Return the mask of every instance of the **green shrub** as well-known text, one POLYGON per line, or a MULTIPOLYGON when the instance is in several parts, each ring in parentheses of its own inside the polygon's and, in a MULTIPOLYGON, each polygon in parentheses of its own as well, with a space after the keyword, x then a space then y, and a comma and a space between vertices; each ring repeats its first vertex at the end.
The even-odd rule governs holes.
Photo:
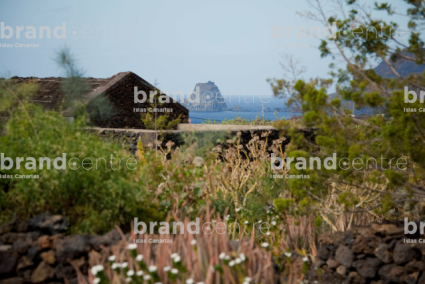
POLYGON ((134 165, 125 166, 124 162, 134 157, 122 150, 118 145, 102 142, 97 136, 88 134, 82 129, 85 125, 83 116, 70 125, 59 113, 44 111, 40 108, 32 105, 26 105, 26 109, 31 113, 31 121, 20 111, 15 112, 6 125, 7 135, 0 137, 1 153, 10 158, 15 162, 17 157, 34 157, 38 163, 40 157, 49 157, 52 161, 51 169, 42 169, 37 165, 36 170, 27 170, 24 162, 19 170, 15 166, 8 170, 0 170, 0 174, 13 175, 38 175, 40 178, 20 178, 0 179, 0 221, 3 222, 16 215, 22 218, 29 218, 37 214, 48 211, 52 214, 62 214, 69 218, 75 231, 88 232, 103 232, 109 230, 115 225, 128 225, 135 216, 146 219, 160 216, 152 213, 156 206, 149 201, 148 195, 142 188, 142 183, 137 181, 137 170, 130 170, 134 165), (65 152, 67 156, 66 170, 58 170, 53 167, 53 158, 61 157, 65 152), (93 162, 93 168, 89 169, 88 159, 84 167, 89 170, 83 169, 81 164, 84 158, 91 158, 93 162), (79 163, 75 167, 72 163, 78 161, 74 157, 79 159, 79 163), (108 164, 111 160, 113 154, 112 166, 108 164), (119 171, 119 159, 122 163, 119 171))

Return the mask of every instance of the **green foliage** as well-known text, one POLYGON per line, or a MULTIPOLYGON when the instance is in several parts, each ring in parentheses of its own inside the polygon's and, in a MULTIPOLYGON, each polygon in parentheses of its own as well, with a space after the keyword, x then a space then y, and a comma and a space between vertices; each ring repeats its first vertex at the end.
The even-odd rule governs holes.
POLYGON ((316 227, 320 227, 322 224, 322 218, 320 216, 316 216, 314 220, 314 226, 316 227))
MULTIPOLYGON (((157 130, 167 130, 176 129, 177 125, 181 122, 181 113, 177 118, 170 120, 170 113, 165 113, 160 115, 153 112, 148 112, 141 118, 144 124, 146 129, 157 130)), ((159 90, 155 89, 155 93, 152 99, 156 102, 150 104, 150 108, 159 108, 165 103, 161 103, 159 99, 161 95, 159 90)))
POLYGON ((160 115, 156 118, 156 123, 155 120, 155 115, 151 113, 147 112, 142 119, 146 129, 155 130, 167 130, 176 129, 177 125, 180 123, 181 115, 181 113, 178 118, 170 120, 169 115, 168 113, 167 113, 160 115))
MULTIPOLYGON (((270 125, 274 122, 272 120, 268 120, 263 117, 259 117, 258 114, 255 119, 248 119, 238 116, 237 116, 233 119, 228 119, 226 118, 220 122, 216 120, 206 119, 203 122, 203 124, 216 124, 243 125, 270 125)), ((278 117, 277 115, 277 119, 279 119, 278 117)))
POLYGON ((275 199, 274 204, 277 212, 284 214, 294 203, 294 201, 293 199, 289 199, 277 198, 279 199, 275 199))
POLYGON ((0 223, 8 221, 14 216, 27 219, 44 212, 65 215, 73 225, 74 232, 91 232, 100 233, 108 231, 116 225, 127 227, 135 216, 145 220, 157 220, 163 218, 163 213, 158 210, 158 204, 152 201, 150 195, 143 187, 139 177, 139 171, 133 155, 121 149, 119 145, 104 142, 98 137, 83 130, 87 125, 83 94, 87 92, 87 86, 68 51, 66 50, 58 54, 57 61, 66 72, 67 78, 61 86, 66 95, 65 106, 74 109, 77 114, 76 120, 71 124, 59 113, 45 110, 41 107, 31 104, 30 100, 38 90, 38 86, 30 83, 16 84, 13 79, 0 81, 0 112, 6 113, 8 117, 4 127, 4 135, 0 137, 1 152, 4 156, 12 159, 14 166, 8 169, 9 162, 5 162, 6 167, 0 170, 0 174, 13 177, 0 179, 0 223), (58 163, 63 169, 54 168, 54 159, 66 156, 66 164, 58 163), (42 169, 39 163, 39 157, 51 158, 50 170, 45 161, 42 169), (34 158, 36 162, 34 167, 27 163, 29 158, 34 158), (21 156, 24 160, 19 168, 15 163, 21 156))
MULTIPOLYGON (((364 9, 359 9, 355 1, 347 1, 349 12, 345 18, 342 12, 336 16, 327 17, 320 5, 314 6, 328 18, 328 25, 336 23, 338 30, 337 37, 322 40, 320 47, 321 56, 341 57, 345 62, 347 67, 336 70, 335 66, 331 66, 330 78, 292 81, 285 79, 277 79, 269 80, 273 92, 276 98, 288 93, 301 107, 304 125, 315 131, 315 146, 311 143, 291 124, 282 125, 291 138, 291 145, 285 150, 289 157, 320 157, 322 160, 336 153, 338 166, 334 169, 317 168, 306 170, 291 169, 290 174, 308 174, 311 178, 291 180, 287 182, 300 210, 302 202, 308 202, 307 211, 321 212, 317 204, 328 205, 326 215, 337 214, 335 207, 340 205, 352 212, 364 212, 377 207, 384 213, 399 206, 404 206, 406 200, 412 199, 424 201, 425 191, 423 180, 425 172, 425 120, 422 103, 418 100, 414 103, 404 103, 404 89, 414 90, 418 93, 425 90, 424 74, 401 75, 403 70, 384 78, 369 67, 371 60, 375 58, 386 62, 389 67, 397 69, 400 61, 408 62, 411 69, 413 64, 425 65, 425 51, 421 33, 417 31, 409 31, 408 40, 402 44, 394 43, 394 31, 399 27, 398 23, 374 19, 372 14, 364 14, 364 9), (368 107, 374 111, 375 115, 365 119, 353 116, 353 106, 357 108, 368 107), (355 169, 352 163, 346 169, 340 166, 344 158, 362 165, 361 169, 355 169), (326 91, 334 83, 338 92, 330 97, 326 91), (337 196, 337 206, 332 200, 331 196, 337 196), (402 158, 402 167, 395 165, 402 158), (372 202, 368 207, 363 202, 372 202), (412 108, 417 112, 405 111, 412 108), (365 165, 370 160, 375 162, 365 165), (372 27, 381 32, 376 33, 372 27), (376 197, 370 198, 373 193, 376 197)), ((415 28, 425 20, 423 4, 419 1, 406 1, 409 7, 405 13, 410 19, 409 27, 415 28)), ((385 11, 391 16, 394 12, 393 7, 386 3, 376 4, 376 9, 385 11)))
POLYGON ((351 192, 344 192, 338 195, 338 201, 339 203, 344 205, 346 209, 352 209, 359 201, 358 197, 353 193, 351 192))
POLYGON ((10 119, 7 125, 7 135, 0 137, 0 143, 2 147, 2 153, 16 161, 17 157, 33 157, 38 161, 39 157, 48 157, 52 159, 60 157, 65 153, 68 161, 65 170, 57 170, 52 165, 50 170, 38 167, 34 170, 27 169, 22 165, 20 169, 0 170, 1 174, 12 175, 38 175, 40 178, 24 178, 2 179, 0 185, 0 204, 1 212, 0 219, 3 223, 15 215, 25 219, 47 211, 53 214, 62 214, 69 218, 75 231, 84 232, 104 232, 111 229, 115 225, 128 225, 135 216, 148 219, 161 217, 159 213, 155 213, 155 204, 145 202, 149 199, 147 192, 142 189, 142 184, 136 181, 137 170, 133 171, 126 167, 124 162, 119 165, 120 158, 126 160, 134 158, 121 150, 119 146, 102 142, 97 136, 90 135, 81 130, 84 125, 83 118, 78 120, 74 124, 70 124, 57 113, 44 111, 38 107, 26 105, 27 109, 32 113, 31 122, 20 112, 16 112, 10 119), (81 162, 86 158, 90 159, 94 164, 90 166, 90 160, 86 160, 85 170, 81 162), (36 130, 37 136, 33 133, 30 129, 36 130), (74 161, 78 161, 77 165, 72 165, 74 161), (112 154, 114 159, 110 160, 112 154))

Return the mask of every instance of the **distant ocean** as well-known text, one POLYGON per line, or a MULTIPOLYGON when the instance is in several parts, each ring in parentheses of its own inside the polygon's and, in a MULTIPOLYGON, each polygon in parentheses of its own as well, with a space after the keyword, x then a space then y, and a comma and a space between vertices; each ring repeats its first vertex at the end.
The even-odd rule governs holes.
MULTIPOLYGON (((192 124, 202 124, 205 119, 216 120, 220 122, 226 119, 233 119, 237 116, 244 118, 248 120, 255 120, 257 115, 261 119, 262 115, 261 111, 243 112, 224 111, 222 112, 200 112, 190 111, 189 116, 192 124)), ((299 113, 279 112, 277 114, 280 118, 285 117, 283 118, 288 119, 294 116, 300 115, 299 113)), ((267 120, 276 120, 276 114, 273 112, 264 112, 264 118, 267 120)))

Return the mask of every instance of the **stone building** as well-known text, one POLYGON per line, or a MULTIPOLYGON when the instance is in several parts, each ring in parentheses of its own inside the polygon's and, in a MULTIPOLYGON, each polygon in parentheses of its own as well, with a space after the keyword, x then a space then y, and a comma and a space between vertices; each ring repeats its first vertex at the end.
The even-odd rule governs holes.
MULTIPOLYGON (((161 102, 150 103, 149 98, 150 91, 154 91, 154 86, 143 79, 133 72, 122 72, 106 79, 84 78, 84 86, 86 94, 82 98, 87 104, 87 109, 91 115, 91 121, 94 126, 105 128, 123 128, 146 129, 141 118, 148 112, 156 112, 158 117, 165 114, 169 114, 169 120, 174 119, 180 116, 180 123, 188 123, 189 119, 189 110, 173 99, 165 95, 161 95, 161 102), (135 86, 139 92, 142 91, 146 93, 148 97, 146 101, 141 103, 143 96, 140 96, 136 103, 135 96, 135 86)), ((39 91, 30 99, 33 103, 42 105, 44 109, 59 112, 72 121, 75 115, 75 110, 72 108, 65 108, 65 102, 68 96, 63 90, 63 83, 66 78, 40 78, 30 77, 26 78, 14 77, 10 80, 19 84, 26 82, 37 83, 39 86, 39 91)))

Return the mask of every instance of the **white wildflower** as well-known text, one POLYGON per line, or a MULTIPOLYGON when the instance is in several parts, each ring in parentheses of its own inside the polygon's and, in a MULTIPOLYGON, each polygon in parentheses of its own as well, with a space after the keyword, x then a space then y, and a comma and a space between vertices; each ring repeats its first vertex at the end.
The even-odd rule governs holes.
POLYGON ((151 276, 149 275, 145 275, 144 278, 144 280, 150 280, 151 278, 151 276))
POLYGON ((115 261, 116 257, 115 255, 112 255, 108 257, 108 260, 112 262, 113 261, 115 261))
POLYGON ((181 259, 180 256, 178 256, 174 258, 173 261, 176 262, 180 262, 181 259))
POLYGON ((306 257, 303 257, 303 260, 302 258, 303 262, 308 262, 308 257, 304 256, 306 257))
POLYGON ((129 250, 133 250, 137 248, 137 244, 133 243, 132 243, 128 245, 127 248, 129 250))
POLYGON ((176 253, 172 253, 174 254, 171 254, 170 258, 171 257, 173 260, 174 258, 180 256, 176 253))
POLYGON ((230 258, 230 256, 226 255, 224 258, 224 259, 229 260, 230 258))
POLYGON ((169 266, 167 266, 162 269, 166 272, 170 270, 172 268, 169 266))
POLYGON ((270 234, 269 230, 267 233, 266 231, 266 235, 269 236, 270 234))
POLYGON ((186 280, 186 284, 193 284, 194 282, 194 280, 190 278, 186 280))
POLYGON ((276 221, 272 221, 271 224, 274 226, 277 224, 276 221))
POLYGON ((240 258, 236 258, 235 260, 236 264, 237 264, 241 263, 241 259, 240 258))
POLYGON ((235 210, 237 211, 235 212, 239 212, 242 208, 239 208, 235 210))
POLYGON ((127 277, 126 280, 126 282, 131 282, 133 280, 129 277, 127 277))
POLYGON ((103 265, 96 265, 91 268, 91 272, 93 276, 97 275, 98 272, 104 270, 104 269, 103 265))
POLYGON ((285 252, 284 255, 288 257, 291 257, 292 256, 291 252, 285 252))
POLYGON ((139 276, 143 275, 143 271, 141 270, 140 270, 136 272, 136 275, 139 276))
POLYGON ((128 271, 127 272, 127 276, 131 276, 130 277, 134 275, 134 270, 130 270, 128 271))
POLYGON ((120 267, 120 264, 116 263, 112 263, 111 267, 112 269, 116 269, 120 267))
POLYGON ((250 282, 252 279, 250 277, 246 277, 244 281, 246 282, 250 282))
POLYGON ((129 265, 128 264, 127 262, 123 262, 121 265, 121 268, 125 268, 129 265))
POLYGON ((153 265, 152 265, 148 267, 149 272, 153 272, 157 271, 157 267, 153 265))
POLYGON ((269 246, 270 245, 266 242, 264 242, 260 245, 265 248, 269 246))
POLYGON ((235 265, 235 260, 234 262, 233 260, 229 262, 229 266, 231 267, 235 265))
POLYGON ((178 274, 178 269, 174 268, 172 270, 171 268, 171 273, 176 274, 178 274))
POLYGON ((224 259, 225 255, 226 256, 225 252, 222 252, 221 254, 220 252, 219 259, 224 259))
POLYGON ((247 260, 246 259, 246 255, 245 257, 244 253, 240 253, 239 258, 243 261, 247 260))
POLYGON ((243 223, 248 224, 249 224, 249 221, 246 221, 243 223))
POLYGON ((196 245, 197 241, 195 240, 193 240, 189 243, 192 245, 196 245))
POLYGON ((143 255, 139 254, 138 254, 135 259, 137 261, 142 261, 143 259, 143 255))
POLYGON ((92 275, 95 276, 97 273, 97 268, 98 267, 94 266, 90 269, 92 275))
POLYGON ((99 278, 95 278, 93 281, 94 284, 98 284, 99 283, 101 279, 99 278))

